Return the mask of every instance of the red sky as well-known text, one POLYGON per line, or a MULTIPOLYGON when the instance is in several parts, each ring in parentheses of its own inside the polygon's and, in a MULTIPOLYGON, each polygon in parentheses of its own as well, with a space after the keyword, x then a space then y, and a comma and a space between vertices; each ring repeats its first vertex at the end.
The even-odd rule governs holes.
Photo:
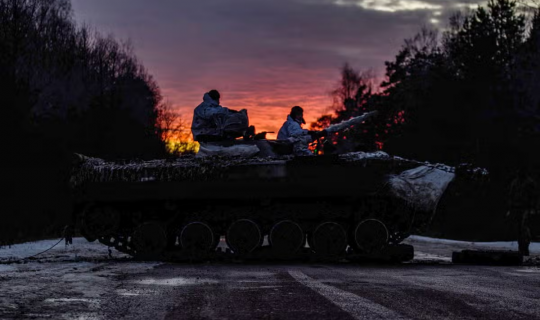
POLYGON ((247 109, 250 120, 250 124, 255 125, 257 132, 266 131, 272 131, 276 133, 266 136, 271 138, 276 136, 280 127, 285 120, 290 108, 295 105, 301 105, 305 111, 305 117, 308 124, 327 111, 332 102, 331 98, 327 93, 337 80, 338 70, 304 70, 299 68, 289 67, 291 68, 250 70, 253 78, 246 78, 233 73, 216 78, 212 76, 202 80, 200 84, 191 86, 187 88, 183 87, 177 88, 173 86, 162 88, 165 96, 174 102, 186 119, 191 121, 193 109, 201 102, 204 92, 214 88, 221 92, 221 105, 234 109, 247 109))
POLYGON ((221 91, 223 106, 234 109, 247 108, 251 124, 256 126, 257 131, 275 131, 269 138, 274 138, 293 105, 303 106, 308 124, 327 112, 332 101, 328 94, 339 79, 339 69, 346 62, 358 70, 372 69, 381 77, 384 72, 384 61, 393 59, 405 39, 413 36, 423 25, 443 27, 450 13, 479 2, 475 0, 322 0, 164 0, 157 1, 141 0, 72 0, 76 21, 88 24, 101 33, 110 34, 119 39, 129 39, 134 48, 134 52, 159 84, 165 99, 169 101, 187 122, 191 122, 193 110, 202 100, 203 94, 212 88, 221 91))

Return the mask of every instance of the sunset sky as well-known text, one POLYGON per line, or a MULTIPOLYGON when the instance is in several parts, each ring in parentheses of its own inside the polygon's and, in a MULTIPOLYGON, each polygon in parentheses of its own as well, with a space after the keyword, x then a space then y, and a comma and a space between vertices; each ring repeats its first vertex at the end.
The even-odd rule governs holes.
POLYGON ((228 0, 71 0, 77 22, 88 24, 101 33, 112 34, 119 39, 130 39, 137 56, 157 81, 164 96, 190 124, 193 114, 193 110, 201 101, 204 93, 211 89, 218 89, 222 94, 221 104, 232 109, 247 109, 251 124, 256 126, 257 131, 275 131, 269 138, 274 138, 293 105, 303 106, 308 124, 329 110, 332 101, 328 93, 339 81, 339 68, 347 61, 357 70, 373 69, 380 78, 384 73, 384 61, 393 59, 405 39, 414 35, 424 24, 444 29, 448 16, 458 10, 473 8, 485 1, 417 0, 228 0))

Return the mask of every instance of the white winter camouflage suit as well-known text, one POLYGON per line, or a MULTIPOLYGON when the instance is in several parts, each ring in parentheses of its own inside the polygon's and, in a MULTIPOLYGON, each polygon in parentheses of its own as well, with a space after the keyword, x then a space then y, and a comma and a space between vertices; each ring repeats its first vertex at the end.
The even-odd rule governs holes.
POLYGON ((206 135, 221 136, 223 133, 223 128, 219 125, 220 121, 219 118, 224 119, 226 116, 234 113, 227 108, 221 106, 206 93, 203 95, 203 102, 195 108, 194 113, 191 130, 195 140, 200 135, 206 135))
POLYGON ((295 120, 289 115, 280 130, 279 129, 277 140, 288 140, 293 143, 293 150, 295 155, 314 155, 308 148, 309 143, 313 140, 309 134, 308 135, 308 130, 302 128, 299 121, 295 120))

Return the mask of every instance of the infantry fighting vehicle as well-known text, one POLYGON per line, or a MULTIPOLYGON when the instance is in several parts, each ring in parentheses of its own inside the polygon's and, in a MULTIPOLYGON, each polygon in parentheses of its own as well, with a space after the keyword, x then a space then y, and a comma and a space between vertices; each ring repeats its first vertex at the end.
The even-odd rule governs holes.
POLYGON ((485 170, 468 166, 452 167, 444 165, 424 163, 389 155, 384 152, 354 152, 337 155, 315 156, 291 156, 279 141, 262 140, 241 144, 245 147, 258 145, 260 152, 253 155, 233 156, 222 155, 218 152, 208 156, 192 155, 169 160, 112 162, 77 154, 70 181, 75 195, 75 214, 80 229, 86 240, 99 242, 131 255, 141 257, 149 256, 167 259, 184 259, 213 258, 227 256, 246 259, 272 258, 279 259, 303 258, 343 259, 384 252, 396 247, 411 234, 425 230, 441 204, 455 201, 454 197, 463 196, 461 185, 472 185, 487 174, 485 170), (225 241, 228 249, 221 250, 220 241, 225 241))

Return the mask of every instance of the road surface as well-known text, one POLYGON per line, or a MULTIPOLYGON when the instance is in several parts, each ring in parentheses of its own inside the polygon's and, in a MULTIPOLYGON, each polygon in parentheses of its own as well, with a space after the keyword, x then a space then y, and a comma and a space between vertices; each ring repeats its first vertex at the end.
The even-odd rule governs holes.
MULTIPOLYGON (((281 319, 540 319, 540 267, 533 263, 523 266, 489 266, 455 265, 450 262, 451 251, 461 246, 457 243, 412 241, 416 248, 416 257, 412 262, 392 265, 339 263, 323 264, 281 263, 259 264, 216 263, 182 264, 150 262, 135 262, 115 252, 110 260, 106 249, 96 244, 83 243, 83 239, 76 239, 73 247, 55 249, 25 263, 12 263, 9 253, 10 248, 0 249, 0 306, 0 319, 281 319)), ((30 246, 17 254, 27 253, 41 248, 30 246)), ((538 261, 540 252, 536 251, 530 261, 538 261)))

